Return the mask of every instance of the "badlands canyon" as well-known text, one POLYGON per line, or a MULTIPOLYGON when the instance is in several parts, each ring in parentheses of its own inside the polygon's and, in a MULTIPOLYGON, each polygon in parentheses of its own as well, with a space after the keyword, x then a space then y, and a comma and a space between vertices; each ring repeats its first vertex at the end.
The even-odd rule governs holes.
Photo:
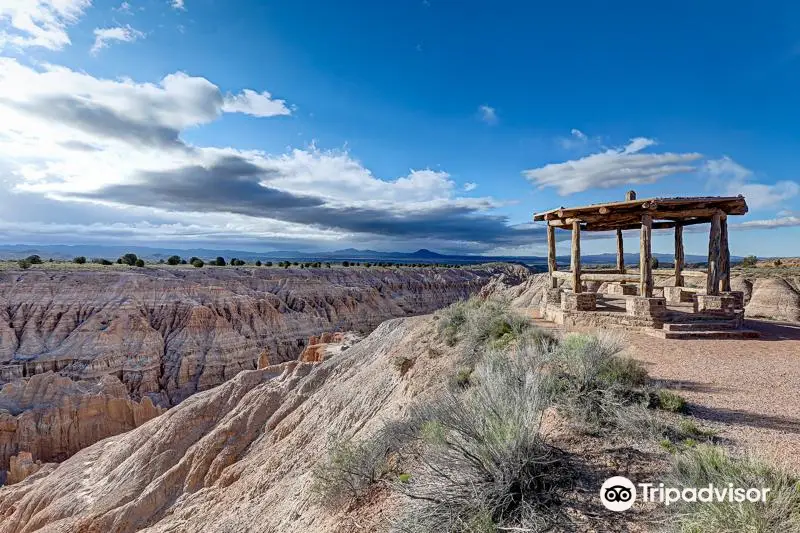
POLYGON ((0 276, 0 477, 19 452, 31 452, 33 461, 58 462, 99 440, 134 428, 195 393, 217 386, 244 371, 299 359, 311 337, 335 331, 368 333, 386 319, 428 313, 471 295, 499 276, 520 283, 528 271, 520 266, 490 265, 471 268, 348 269, 216 268, 157 268, 99 271, 77 268, 58 270, 1 270, 0 276))
MULTIPOLYGON (((365 516, 348 507, 332 511, 314 497, 313 470, 333 438, 357 438, 375 433, 385 421, 403 416, 418 399, 439 392, 458 367, 458 351, 436 336, 436 316, 420 316, 472 295, 503 298, 517 308, 537 308, 547 277, 517 265, 488 265, 457 269, 158 269, 108 271, 5 271, 0 279, 0 367, 4 384, 0 396, 0 469, 7 470, 8 485, 0 490, 0 532, 266 531, 369 531, 401 503, 393 496, 378 495, 365 516)), ((798 277, 757 277, 740 274, 733 278, 734 287, 745 291, 746 316, 800 322, 800 297, 798 277)))

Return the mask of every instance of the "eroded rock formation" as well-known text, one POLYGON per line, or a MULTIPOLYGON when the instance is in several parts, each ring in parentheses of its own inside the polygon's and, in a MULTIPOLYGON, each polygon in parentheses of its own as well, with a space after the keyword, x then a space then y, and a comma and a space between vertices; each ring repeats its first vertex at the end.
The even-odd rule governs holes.
POLYGON ((31 453, 31 461, 56 462, 66 459, 81 449, 109 436, 128 431, 161 414, 165 410, 154 405, 147 396, 139 402, 129 399, 127 389, 115 376, 105 376, 94 382, 74 380, 49 372, 7 384, 0 389, 0 471, 9 470, 11 457, 17 456, 17 472, 21 473, 27 466, 25 453, 31 453))
POLYGON ((107 374, 118 376, 134 399, 149 395, 157 405, 173 405, 199 390, 206 390, 225 381, 240 372, 298 358, 308 337, 323 331, 348 330, 367 332, 388 318, 427 313, 478 292, 495 275, 522 278, 528 270, 508 264, 456 269, 325 268, 321 269, 217 269, 151 268, 130 270, 4 271, 0 274, 0 383, 49 371, 78 379, 96 379, 107 374))
MULTIPOLYGON (((312 491, 311 468, 325 456, 331 435, 361 438, 377 430, 386 419, 400 415, 420 396, 445 385, 440 376, 454 372, 455 350, 435 340, 435 323, 429 316, 386 321, 367 338, 321 363, 287 362, 261 370, 245 371, 215 389, 201 392, 133 431, 104 440, 77 453, 44 477, 38 473, 22 483, 0 489, 0 533, 58 529, 62 533, 73 532, 246 531, 324 532, 343 531, 340 515, 322 508, 312 491), (399 355, 416 360, 412 368, 403 375, 392 364, 399 355)), ((363 531, 374 530, 376 523, 364 518, 363 531)))

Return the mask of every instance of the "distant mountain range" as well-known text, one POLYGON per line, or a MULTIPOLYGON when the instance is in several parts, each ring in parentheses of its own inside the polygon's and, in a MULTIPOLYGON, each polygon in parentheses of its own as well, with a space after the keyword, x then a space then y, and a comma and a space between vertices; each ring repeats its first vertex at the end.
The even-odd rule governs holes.
MULTIPOLYGON (((536 266, 545 266, 547 261, 546 257, 534 256, 506 256, 452 255, 442 254, 426 249, 420 249, 414 252, 386 252, 351 248, 324 252, 279 251, 257 252, 225 249, 221 250, 200 248, 182 250, 135 246, 63 245, 0 245, 0 259, 19 259, 35 254, 45 259, 69 260, 77 256, 85 256, 89 258, 100 257, 113 260, 126 253, 132 252, 147 260, 156 261, 175 255, 187 258, 194 256, 204 259, 212 259, 218 256, 224 257, 228 260, 234 257, 251 262, 257 259, 276 261, 286 260, 299 261, 334 261, 422 263, 472 264, 496 261, 513 262, 536 266)), ((616 254, 611 253, 582 255, 582 263, 594 265, 607 264, 616 264, 616 254)), ((708 258, 698 255, 687 255, 685 259, 687 263, 704 263, 708 258)), ((639 258, 639 254, 625 253, 625 262, 629 265, 637 265, 639 258)), ((673 263, 673 254, 655 253, 652 255, 665 263, 673 263)), ((570 264, 570 256, 557 256, 557 262, 562 265, 570 264)), ((731 257, 732 261, 740 261, 741 257, 731 257)))

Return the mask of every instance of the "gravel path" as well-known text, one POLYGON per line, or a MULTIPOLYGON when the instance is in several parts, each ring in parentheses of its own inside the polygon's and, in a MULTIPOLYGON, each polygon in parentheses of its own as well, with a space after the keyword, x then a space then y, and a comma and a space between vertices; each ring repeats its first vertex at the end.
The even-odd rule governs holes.
POLYGON ((765 457, 782 462, 800 473, 800 324, 748 321, 745 327, 760 331, 762 338, 755 340, 667 340, 632 332, 626 333, 630 346, 628 354, 646 363, 649 372, 652 377, 663 381, 667 387, 680 392, 690 403, 692 415, 721 431, 719 436, 729 440, 733 447, 750 449, 765 457))

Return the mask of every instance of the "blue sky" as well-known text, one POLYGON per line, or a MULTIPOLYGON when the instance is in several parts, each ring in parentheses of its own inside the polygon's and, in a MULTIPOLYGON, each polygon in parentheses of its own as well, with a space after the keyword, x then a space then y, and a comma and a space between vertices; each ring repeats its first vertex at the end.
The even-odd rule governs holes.
MULTIPOLYGON (((529 222, 534 210, 622 199, 631 187, 641 196, 745 194, 751 213, 730 221, 733 254, 800 255, 800 187, 796 160, 800 150, 800 7, 795 3, 675 2, 657 7, 631 2, 596 2, 360 1, 226 2, 210 0, 132 0, 128 1, 40 0, 0 3, 0 118, 11 127, 0 136, 0 242, 136 243, 166 246, 199 245, 256 249, 419 248, 476 253, 543 254, 543 229, 529 222)), ((703 254, 707 247, 704 226, 686 236, 687 252, 703 254)), ((584 253, 613 251, 613 240, 598 238, 584 242, 584 253)), ((672 236, 657 235, 655 251, 671 252, 672 236)), ((630 251, 637 248, 635 232, 626 243, 630 251)))

